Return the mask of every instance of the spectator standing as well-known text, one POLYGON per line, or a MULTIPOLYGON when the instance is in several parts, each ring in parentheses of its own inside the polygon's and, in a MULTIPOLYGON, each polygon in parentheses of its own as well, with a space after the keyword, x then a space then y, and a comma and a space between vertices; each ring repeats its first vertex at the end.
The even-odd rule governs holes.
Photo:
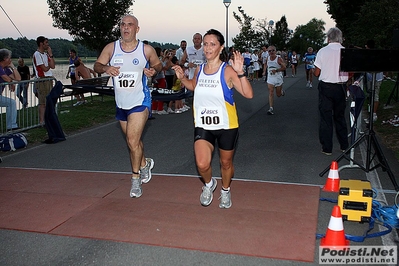
POLYGON ((268 46, 263 46, 262 49, 261 57, 262 63, 262 71, 265 83, 266 81, 267 83, 267 59, 269 55, 268 50, 268 46))
POLYGON ((284 96, 285 94, 283 87, 283 72, 286 68, 285 64, 282 58, 276 54, 276 46, 269 46, 268 51, 269 56, 268 57, 265 64, 267 68, 263 70, 265 75, 266 70, 268 72, 267 77, 267 82, 269 93, 269 103, 270 107, 267 114, 274 115, 274 92, 275 88, 277 97, 284 96))
POLYGON ((72 49, 71 49, 69 53, 69 55, 70 55, 68 59, 69 61, 69 66, 68 71, 66 76, 67 80, 69 78, 71 79, 71 83, 73 86, 76 82, 76 78, 77 79, 75 75, 75 67, 74 63, 77 61, 81 61, 77 54, 76 50, 72 49))
POLYGON ((183 57, 184 51, 185 51, 187 46, 187 42, 184 40, 183 39, 180 43, 180 45, 179 49, 176 50, 176 56, 179 62, 180 62, 182 57, 183 57))
MULTIPOLYGON (((165 76, 165 72, 167 61, 165 61, 164 54, 161 48, 156 46, 155 50, 158 57, 162 64, 162 70, 158 72, 156 76, 153 78, 155 81, 153 86, 157 89, 166 89, 167 85, 165 76)), ((168 112, 164 110, 164 103, 163 101, 153 100, 151 110, 153 114, 165 115, 169 114, 168 112)))
POLYGON ((199 33, 195 33, 193 36, 193 46, 190 46, 186 48, 180 61, 180 64, 189 69, 189 79, 192 79, 195 71, 198 66, 205 62, 205 56, 203 51, 202 42, 202 35, 199 33))
POLYGON ((126 137, 127 145, 129 149, 132 172, 130 196, 138 198, 142 195, 142 183, 148 183, 151 178, 151 170, 154 165, 154 161, 150 158, 145 158, 144 153, 144 146, 141 139, 145 124, 149 116, 151 107, 151 98, 150 91, 147 84, 147 79, 154 76, 162 70, 162 64, 157 55, 154 48, 141 42, 137 38, 137 34, 140 29, 138 19, 134 16, 129 14, 122 17, 120 21, 120 29, 121 37, 120 39, 106 45, 94 65, 94 70, 98 73, 106 73, 112 77, 114 86, 116 106, 116 117, 120 122, 121 128, 126 137), (134 84, 133 88, 130 84, 134 84))
POLYGON ((333 141, 333 129, 335 128, 341 151, 345 151, 349 146, 348 141, 347 126, 345 117, 346 99, 346 83, 348 80, 348 73, 344 72, 340 72, 341 49, 345 47, 341 46, 342 40, 342 33, 340 29, 333 27, 327 33, 328 45, 320 49, 316 58, 314 75, 319 78, 319 83, 318 87, 319 93, 319 111, 320 115, 319 134, 319 139, 322 146, 322 153, 328 155, 332 155, 333 141))
POLYGON ((164 70, 167 87, 168 90, 171 90, 173 86, 174 83, 173 82, 175 74, 174 70, 172 68, 173 65, 172 60, 175 56, 176 51, 173 49, 169 49, 167 53, 167 54, 164 55, 165 66, 165 70, 164 70))
POLYGON ((258 50, 256 50, 252 53, 251 58, 251 60, 253 64, 253 69, 254 67, 253 72, 254 70, 253 75, 253 79, 258 80, 258 73, 260 69, 259 61, 258 50))
MULTIPOLYGON (((7 49, 0 49, 0 83, 19 81, 22 79, 17 69, 12 62, 11 58, 12 52, 7 49)), ((6 86, 1 84, 0 89, 0 107, 6 107, 6 130, 13 130, 18 129, 17 118, 17 114, 16 101, 13 99, 2 95, 4 90, 6 86)), ((15 90, 15 85, 9 85, 10 90, 13 91, 15 90)))
MULTIPOLYGON (((33 62, 35 70, 36 76, 39 79, 48 78, 52 78, 53 74, 51 70, 55 68, 55 62, 52 50, 50 46, 47 38, 43 36, 38 36, 36 42, 38 47, 33 56, 33 62)), ((45 124, 44 119, 46 103, 46 97, 50 92, 53 86, 53 81, 51 80, 42 81, 38 80, 37 83, 37 89, 39 101, 39 122, 42 126, 45 124)))
MULTIPOLYGON (((17 92, 16 94, 25 109, 28 105, 28 94, 29 82, 22 82, 18 84, 17 88, 17 92)), ((25 64, 24 59, 20 58, 18 60, 18 64, 17 69, 20 74, 21 78, 21 81, 26 81, 30 80, 30 71, 29 67, 25 64)))
MULTIPOLYGON (((170 101, 169 105, 169 109, 173 108, 172 107, 173 101, 174 103, 175 109, 173 112, 177 114, 183 113, 184 112, 188 110, 184 108, 183 100, 179 99, 181 100, 170 101)), ((181 82, 181 80, 177 78, 177 76, 175 73, 174 79, 174 83, 172 89, 174 92, 178 92, 184 89, 185 89, 181 82)), ((178 62, 176 57, 175 66, 178 62)), ((168 111, 169 113, 169 110, 168 111)))
POLYGON ((249 66, 248 67, 248 77, 249 81, 254 81, 254 75, 255 71, 254 62, 251 62, 249 66))
POLYGON ((307 82, 306 87, 312 88, 313 75, 314 67, 314 63, 316 58, 316 54, 313 52, 313 48, 308 46, 307 53, 306 52, 303 59, 305 63, 305 66, 306 76, 307 82))
POLYGON ((198 171, 203 179, 204 183, 203 190, 200 196, 200 203, 204 206, 210 205, 213 199, 213 193, 217 185, 216 179, 212 177, 212 170, 211 166, 212 156, 217 141, 219 149, 222 178, 222 185, 219 208, 230 208, 232 205, 230 189, 231 180, 234 174, 233 158, 238 136, 238 118, 235 103, 233 97, 233 87, 246 98, 253 98, 253 90, 243 71, 243 56, 238 52, 234 52, 234 58, 231 66, 226 63, 228 55, 224 47, 224 37, 219 31, 211 29, 205 34, 203 43, 206 59, 206 63, 202 64, 196 69, 192 79, 185 78, 184 72, 179 65, 174 67, 177 76, 187 89, 194 91, 194 122, 195 126, 194 135, 194 152, 198 171))
MULTIPOLYGON (((74 85, 79 78, 76 76, 75 63, 76 62, 78 61, 81 62, 81 60, 77 55, 77 54, 76 50, 72 49, 71 49, 69 55, 70 53, 69 60, 69 65, 68 72, 66 78, 70 78, 71 80, 71 84, 74 85)), ((77 106, 86 103, 83 93, 75 95, 77 102, 72 106, 77 106)))
POLYGON ((245 74, 248 78, 249 75, 248 70, 250 69, 248 69, 251 63, 251 61, 252 57, 250 52, 248 48, 246 48, 244 53, 242 55, 244 59, 245 74))
MULTIPOLYGON (((193 78, 194 74, 195 71, 198 66, 205 62, 205 56, 203 51, 202 42, 202 35, 199 33, 195 33, 193 36, 193 46, 187 47, 180 61, 180 64, 184 66, 188 71, 188 75, 190 79, 193 78)), ((183 110, 187 110, 191 108, 186 104, 186 100, 184 98, 183 103, 183 110)), ((189 93, 186 95, 190 95, 189 93)))

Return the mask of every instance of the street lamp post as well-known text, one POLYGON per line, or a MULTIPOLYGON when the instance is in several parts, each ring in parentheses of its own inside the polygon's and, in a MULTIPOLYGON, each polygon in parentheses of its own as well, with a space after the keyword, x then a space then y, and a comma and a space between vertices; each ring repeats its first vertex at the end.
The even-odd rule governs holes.
POLYGON ((272 20, 270 20, 268 24, 269 34, 269 47, 271 44, 272 30, 274 25, 274 21, 272 20))
POLYGON ((223 4, 225 5, 226 9, 226 43, 225 47, 226 47, 228 53, 228 47, 229 49, 228 44, 228 7, 230 6, 231 2, 231 0, 223 0, 223 4))

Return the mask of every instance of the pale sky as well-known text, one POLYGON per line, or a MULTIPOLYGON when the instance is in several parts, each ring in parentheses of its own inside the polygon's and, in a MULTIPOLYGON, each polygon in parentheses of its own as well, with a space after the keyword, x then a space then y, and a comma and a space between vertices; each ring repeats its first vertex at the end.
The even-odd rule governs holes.
MULTIPOLYGON (((137 36, 142 40, 148 40, 154 42, 179 44, 182 39, 187 40, 188 45, 192 45, 192 37, 195 32, 203 33, 212 28, 217 29, 225 35, 226 31, 226 8, 221 0, 137 0, 132 7, 133 14, 139 19, 140 31, 137 36)), ((326 31, 336 25, 327 12, 327 7, 322 0, 280 0, 276 1, 262 0, 231 0, 231 4, 228 9, 229 15, 228 19, 229 23, 228 44, 232 44, 231 39, 239 33, 238 23, 233 16, 233 11, 239 14, 238 5, 242 7, 246 14, 258 20, 263 19, 277 21, 285 14, 288 24, 288 28, 293 30, 299 25, 306 25, 312 18, 321 19, 325 22, 326 31)), ((0 4, 3 9, 0 8, 0 38, 9 38, 17 39, 21 36, 4 12, 3 8, 24 37, 34 39, 41 34, 49 38, 60 38, 72 40, 67 31, 52 27, 52 18, 48 15, 49 9, 46 0, 1 0, 0 4)))

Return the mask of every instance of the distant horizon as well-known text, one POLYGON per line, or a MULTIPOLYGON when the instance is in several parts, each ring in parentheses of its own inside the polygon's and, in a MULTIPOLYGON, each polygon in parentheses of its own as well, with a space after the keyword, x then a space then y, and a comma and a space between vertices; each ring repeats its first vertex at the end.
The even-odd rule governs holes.
MULTIPOLYGON (((187 1, 179 0, 169 0, 165 6, 164 1, 156 0, 150 4, 146 1, 136 0, 130 11, 139 19, 140 30, 136 37, 141 40, 146 40, 163 44, 168 43, 179 45, 181 40, 186 40, 191 46, 193 34, 197 32, 204 33, 211 28, 217 29, 225 35, 226 31, 226 8, 222 1, 206 0, 191 2, 188 6, 187 1), (172 15, 180 16, 176 9, 183 9, 181 22, 172 15), (172 14, 168 19, 167 14, 172 14)), ((241 1, 237 0, 232 0, 228 12, 228 37, 227 44, 232 44, 232 38, 239 34, 239 25, 233 16, 233 11, 239 15, 238 6, 241 6, 246 14, 254 18, 253 25, 260 20, 278 22, 284 14, 288 24, 288 28, 293 30, 300 25, 305 25, 313 18, 325 21, 325 31, 336 25, 327 12, 327 6, 322 1, 308 0, 281 0, 273 4, 273 8, 262 0, 241 1)), ((50 39, 60 39, 73 40, 66 30, 62 30, 52 26, 53 23, 46 0, 19 0, 17 5, 11 1, 0 4, 10 18, 5 15, 0 16, 0 22, 2 26, 1 35, 5 38, 17 39, 23 36, 30 40, 42 35, 50 39)))

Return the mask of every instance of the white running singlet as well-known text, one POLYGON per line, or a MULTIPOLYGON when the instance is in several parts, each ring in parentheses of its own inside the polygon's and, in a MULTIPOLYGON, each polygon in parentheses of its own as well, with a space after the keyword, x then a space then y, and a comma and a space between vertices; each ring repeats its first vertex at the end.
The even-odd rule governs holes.
POLYGON ((233 97, 233 89, 228 87, 225 81, 224 75, 226 63, 222 63, 217 72, 213 74, 205 74, 204 71, 205 64, 200 65, 200 70, 198 74, 196 86, 194 90, 194 100, 193 105, 194 121, 195 127, 199 127, 208 130, 231 129, 238 128, 238 118, 235 103, 233 97))
POLYGON ((272 70, 276 70, 280 68, 281 67, 279 63, 278 62, 279 56, 275 56, 277 57, 273 60, 271 60, 270 55, 267 60, 267 66, 268 70, 267 83, 276 86, 281 86, 283 83, 283 76, 282 72, 277 72, 273 74, 272 70))
POLYGON ((143 105, 149 108, 151 107, 151 96, 150 91, 147 85, 147 78, 143 73, 143 69, 149 65, 144 53, 144 44, 139 40, 137 46, 133 51, 129 52, 123 51, 119 39, 114 44, 114 51, 109 64, 112 66, 119 67, 120 74, 112 79, 115 92, 115 100, 118 107, 122 109, 129 110, 134 107, 143 105))
MULTIPOLYGON (((196 64, 198 66, 205 62, 206 60, 205 56, 203 52, 203 47, 197 50, 194 46, 191 46, 186 48, 187 58, 188 62, 196 64)), ((195 76, 194 75, 196 67, 192 67, 194 68, 189 68, 189 77, 187 78, 191 79, 195 76)))

